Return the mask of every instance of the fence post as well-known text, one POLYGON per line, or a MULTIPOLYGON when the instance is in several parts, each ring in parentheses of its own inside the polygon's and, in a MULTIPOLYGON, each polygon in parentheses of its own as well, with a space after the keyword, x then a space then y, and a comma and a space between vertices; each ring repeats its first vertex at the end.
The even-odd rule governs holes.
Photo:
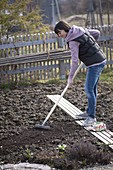
POLYGON ((59 63, 59 71, 60 79, 66 79, 65 69, 65 65, 64 60, 60 60, 59 63))
POLYGON ((65 44, 63 38, 59 37, 61 38, 58 38, 58 48, 63 48, 65 44))

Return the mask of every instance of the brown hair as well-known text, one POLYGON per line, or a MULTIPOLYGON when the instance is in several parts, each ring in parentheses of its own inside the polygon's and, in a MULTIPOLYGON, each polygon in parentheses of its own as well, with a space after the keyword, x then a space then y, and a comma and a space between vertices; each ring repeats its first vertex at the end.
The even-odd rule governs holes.
POLYGON ((65 32, 69 32, 69 31, 71 28, 67 23, 63 21, 59 21, 56 25, 54 29, 54 31, 57 35, 59 32, 59 30, 64 30, 65 32))

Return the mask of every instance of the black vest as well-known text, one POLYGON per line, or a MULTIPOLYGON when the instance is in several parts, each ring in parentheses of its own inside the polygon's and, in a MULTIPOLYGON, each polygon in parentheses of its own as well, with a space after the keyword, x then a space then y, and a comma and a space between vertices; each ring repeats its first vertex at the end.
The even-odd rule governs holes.
POLYGON ((71 41, 76 41, 80 43, 79 48, 79 59, 87 66, 89 66, 93 64, 99 63, 105 60, 105 58, 106 58, 104 53, 103 52, 100 48, 100 47, 96 42, 94 38, 89 34, 87 33, 85 33, 79 37, 76 38, 71 41))

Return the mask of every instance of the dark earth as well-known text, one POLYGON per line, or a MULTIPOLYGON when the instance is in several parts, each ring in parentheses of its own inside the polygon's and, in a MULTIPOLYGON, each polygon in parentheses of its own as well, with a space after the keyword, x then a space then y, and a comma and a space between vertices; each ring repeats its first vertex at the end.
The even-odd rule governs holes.
MULTIPOLYGON (((111 149, 107 146, 101 142, 82 127, 76 124, 75 120, 64 112, 61 108, 57 107, 47 122, 47 125, 51 126, 51 130, 43 130, 35 129, 34 127, 36 123, 41 124, 53 106, 53 102, 48 99, 46 95, 55 94, 61 94, 67 84, 64 82, 53 82, 55 83, 38 84, 34 84, 27 86, 20 86, 12 87, 12 89, 1 89, 0 92, 0 165, 7 164, 7 163, 16 164, 21 162, 25 162, 41 164, 46 164, 53 167, 63 170, 77 170, 84 167, 92 167, 96 165, 106 165, 112 163, 113 159, 113 154, 111 149), (58 146, 59 144, 66 145, 66 148, 59 149, 58 146)), ((113 86, 107 83, 103 82, 99 82, 98 89, 97 112, 97 117, 98 121, 102 121, 107 124, 107 128, 113 131, 113 86)), ((84 111, 87 105, 87 101, 84 90, 84 81, 78 81, 71 86, 65 94, 65 98, 77 107, 83 111, 84 111)))

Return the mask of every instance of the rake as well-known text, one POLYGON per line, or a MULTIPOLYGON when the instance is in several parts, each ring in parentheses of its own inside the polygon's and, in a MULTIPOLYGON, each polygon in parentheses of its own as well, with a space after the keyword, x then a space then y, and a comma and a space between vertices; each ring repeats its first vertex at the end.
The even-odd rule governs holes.
MULTIPOLYGON (((45 126, 45 124, 55 109, 59 102, 66 92, 69 87, 69 85, 67 84, 60 96, 57 101, 51 109, 47 116, 41 125, 40 124, 36 124, 35 127, 37 129, 45 129, 49 130, 50 128, 50 126, 45 126)), ((82 62, 78 67, 74 74, 73 79, 74 79, 81 68, 82 68, 83 64, 82 62)))

